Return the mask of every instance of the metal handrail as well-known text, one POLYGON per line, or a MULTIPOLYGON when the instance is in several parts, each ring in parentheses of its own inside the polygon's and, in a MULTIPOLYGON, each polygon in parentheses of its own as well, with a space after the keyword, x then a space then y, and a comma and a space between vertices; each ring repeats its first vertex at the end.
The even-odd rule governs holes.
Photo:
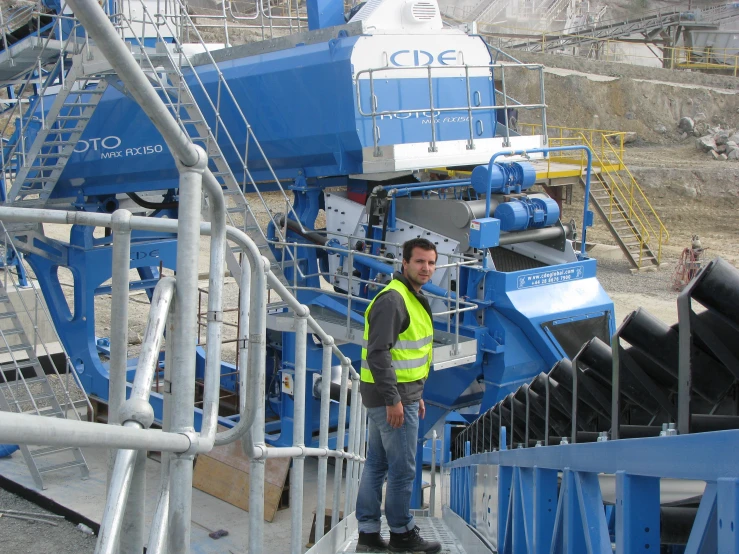
MULTIPOLYGON (((621 199, 629 210, 623 214, 635 220, 635 228, 630 230, 640 244, 639 261, 640 263, 644 248, 652 236, 658 240, 657 255, 657 263, 661 262, 662 245, 669 241, 669 232, 643 190, 624 162, 624 140, 626 132, 591 129, 583 129, 553 126, 548 129, 559 132, 560 137, 550 137, 551 141, 563 143, 576 140, 582 140, 592 149, 594 158, 593 164, 609 177, 614 189, 606 189, 609 194, 609 211, 611 215, 614 209, 622 209, 615 206, 615 201, 621 199), (628 176, 628 184, 621 176, 621 171, 625 171, 628 176), (564 134, 579 135, 580 139, 575 136, 564 137, 564 134)), ((532 130, 532 134, 536 132, 537 124, 519 124, 532 130)), ((563 158, 568 162, 580 163, 583 168, 583 157, 579 159, 563 158)))
MULTIPOLYGON (((633 209, 635 200, 638 211, 645 220, 648 227, 655 236, 659 235, 659 249, 657 258, 658 264, 661 260, 661 249, 664 235, 664 242, 669 242, 669 232, 644 192, 631 172, 625 165, 614 147, 608 140, 608 136, 604 135, 603 140, 611 150, 614 156, 616 156, 629 178, 630 182, 628 186, 617 172, 616 174, 624 187, 628 187, 630 191, 628 197, 630 209, 633 209), (642 206, 641 201, 646 202, 647 212, 642 206), (652 220, 656 220, 658 231, 652 224, 652 220)), ((606 173, 613 179, 612 173, 606 164, 605 169, 606 173)))
POLYGON ((428 107, 410 109, 378 110, 379 102, 375 90, 375 74, 389 72, 412 72, 416 74, 424 72, 424 68, 412 67, 382 67, 359 70, 353 77, 356 95, 357 111, 360 116, 372 119, 373 131, 373 144, 376 156, 380 154, 379 147, 380 134, 377 122, 378 117, 397 115, 422 115, 430 118, 431 138, 429 152, 436 152, 436 130, 435 119, 438 114, 449 112, 467 112, 469 137, 468 148, 474 148, 474 133, 472 123, 472 112, 486 110, 504 110, 505 122, 504 146, 510 146, 510 131, 508 119, 508 108, 513 107, 526 110, 541 110, 544 137, 547 133, 546 120, 546 105, 544 101, 543 76, 543 65, 517 63, 512 65, 508 64, 491 63, 482 65, 452 64, 441 66, 426 66, 425 71, 428 84, 428 93, 429 103, 428 107), (433 91, 433 71, 438 73, 443 71, 464 72, 467 94, 467 104, 458 106, 444 108, 435 106, 433 91), (517 69, 538 70, 540 83, 540 103, 524 104, 512 99, 506 93, 505 69, 517 69), (502 91, 498 91, 492 78, 490 84, 493 101, 500 95, 503 104, 481 105, 473 105, 470 93, 470 69, 491 71, 499 70, 502 91), (363 97, 360 83, 364 74, 368 75, 369 85, 369 101, 370 111, 365 111, 363 97), (508 99, 513 100, 513 104, 508 103, 508 99))
MULTIPOLYGON (((110 431, 108 425, 84 423, 84 427, 69 426, 69 422, 38 425, 29 420, 8 420, 5 414, 0 414, 0 438, 13 442, 58 445, 74 444, 81 446, 89 446, 97 443, 120 448, 137 450, 148 449, 182 453, 189 451, 207 452, 214 446, 198 439, 197 435, 184 434, 185 443, 178 439, 183 434, 147 431, 144 435, 136 435, 122 429, 110 431), (105 440, 99 438, 106 433, 110 433, 105 440), (68 435, 74 429, 74 438, 68 435), (19 429, 26 430, 25 434, 19 433, 19 429)), ((0 207, 0 220, 85 225, 108 227, 113 225, 113 215, 92 213, 0 207)), ((346 377, 358 382, 359 375, 332 339, 311 316, 309 312, 271 272, 267 263, 263 269, 270 285, 294 311, 297 319, 304 319, 306 325, 339 360, 346 369, 346 377)), ((309 448, 301 445, 285 448, 267 448, 259 444, 253 444, 250 457, 254 461, 263 461, 267 458, 308 456, 346 458, 355 464, 363 461, 360 450, 350 444, 350 452, 344 452, 338 448, 333 451, 325 447, 309 448)), ((178 229, 178 221, 163 219, 132 216, 129 221, 131 229, 145 230, 170 233, 178 229)), ((227 233, 229 239, 238 242, 247 252, 257 249, 251 239, 238 229, 228 228, 227 233)), ((200 223, 200 232, 207 235, 211 233, 211 223, 200 223)), ((264 340, 262 346, 249 356, 264 358, 264 340)), ((264 297, 267 290, 252 287, 250 293, 264 297)), ((250 364, 242 363, 242 387, 246 387, 245 373, 250 364)), ((129 462, 123 459, 121 467, 128 468, 129 462)), ((266 314, 266 303, 261 303, 261 311, 266 314)), ((250 377, 258 383, 265 378, 262 374, 261 378, 250 377)), ((263 403, 253 405, 263 412, 263 403)), ((252 388, 259 396, 259 385, 252 388)), ((360 425, 359 420, 354 419, 352 425, 360 425)), ((359 388, 355 385, 353 389, 353 396, 359 388)), ((249 435, 242 438, 249 443, 249 435)), ((260 392, 264 394, 264 382, 260 392)), ((360 402, 358 397, 352 401, 360 402)), ((300 377, 297 371, 296 379, 300 377)))

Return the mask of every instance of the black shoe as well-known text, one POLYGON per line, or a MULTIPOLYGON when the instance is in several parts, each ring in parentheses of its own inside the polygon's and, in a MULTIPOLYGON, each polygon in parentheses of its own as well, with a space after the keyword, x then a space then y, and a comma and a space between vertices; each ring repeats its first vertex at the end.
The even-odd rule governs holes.
POLYGON ((416 526, 412 530, 405 533, 390 533, 389 551, 394 552, 404 552, 414 554, 435 554, 441 551, 441 545, 439 542, 427 541, 420 536, 420 529, 416 526))
POLYGON ((381 536, 379 532, 373 533, 366 533, 360 532, 357 545, 355 552, 386 552, 387 550, 388 544, 381 536))

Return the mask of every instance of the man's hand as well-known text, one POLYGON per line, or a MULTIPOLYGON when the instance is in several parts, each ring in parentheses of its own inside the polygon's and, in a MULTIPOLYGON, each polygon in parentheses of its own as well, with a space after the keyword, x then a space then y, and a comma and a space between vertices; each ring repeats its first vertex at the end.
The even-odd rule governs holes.
POLYGON ((392 406, 386 406, 387 417, 387 421, 391 427, 395 428, 399 428, 403 425, 404 419, 404 410, 402 402, 399 401, 398 403, 392 406))
POLYGON ((419 399, 419 416, 420 420, 425 418, 425 404, 423 400, 424 399, 419 399))

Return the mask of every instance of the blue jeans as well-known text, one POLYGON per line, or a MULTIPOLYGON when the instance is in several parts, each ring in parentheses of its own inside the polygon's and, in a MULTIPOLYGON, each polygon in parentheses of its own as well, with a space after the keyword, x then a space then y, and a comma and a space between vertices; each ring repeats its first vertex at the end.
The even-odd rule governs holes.
POLYGON ((385 504, 385 514, 391 533, 404 533, 413 529, 415 525, 414 519, 410 512, 410 503, 415 472, 415 461, 419 423, 418 412, 419 404, 418 402, 404 406, 404 424, 399 428, 392 428, 387 421, 386 407, 368 408, 368 450, 357 497, 356 514, 359 532, 368 533, 381 532, 381 514, 382 488, 387 476, 387 484, 385 504))

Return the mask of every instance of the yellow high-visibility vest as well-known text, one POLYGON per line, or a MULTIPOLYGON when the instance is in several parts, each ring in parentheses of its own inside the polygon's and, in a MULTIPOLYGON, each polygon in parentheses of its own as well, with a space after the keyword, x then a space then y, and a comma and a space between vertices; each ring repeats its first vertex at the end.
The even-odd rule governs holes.
POLYGON ((427 377, 431 366, 433 347, 433 324, 430 316, 424 307, 410 290, 401 281, 394 279, 372 300, 365 313, 365 325, 361 356, 361 367, 360 378, 362 382, 375 383, 367 362, 367 348, 369 337, 369 315, 375 301, 383 294, 392 290, 397 291, 402 297, 409 315, 410 323, 407 329, 400 334, 397 341, 390 349, 393 367, 399 383, 416 381, 427 377))

